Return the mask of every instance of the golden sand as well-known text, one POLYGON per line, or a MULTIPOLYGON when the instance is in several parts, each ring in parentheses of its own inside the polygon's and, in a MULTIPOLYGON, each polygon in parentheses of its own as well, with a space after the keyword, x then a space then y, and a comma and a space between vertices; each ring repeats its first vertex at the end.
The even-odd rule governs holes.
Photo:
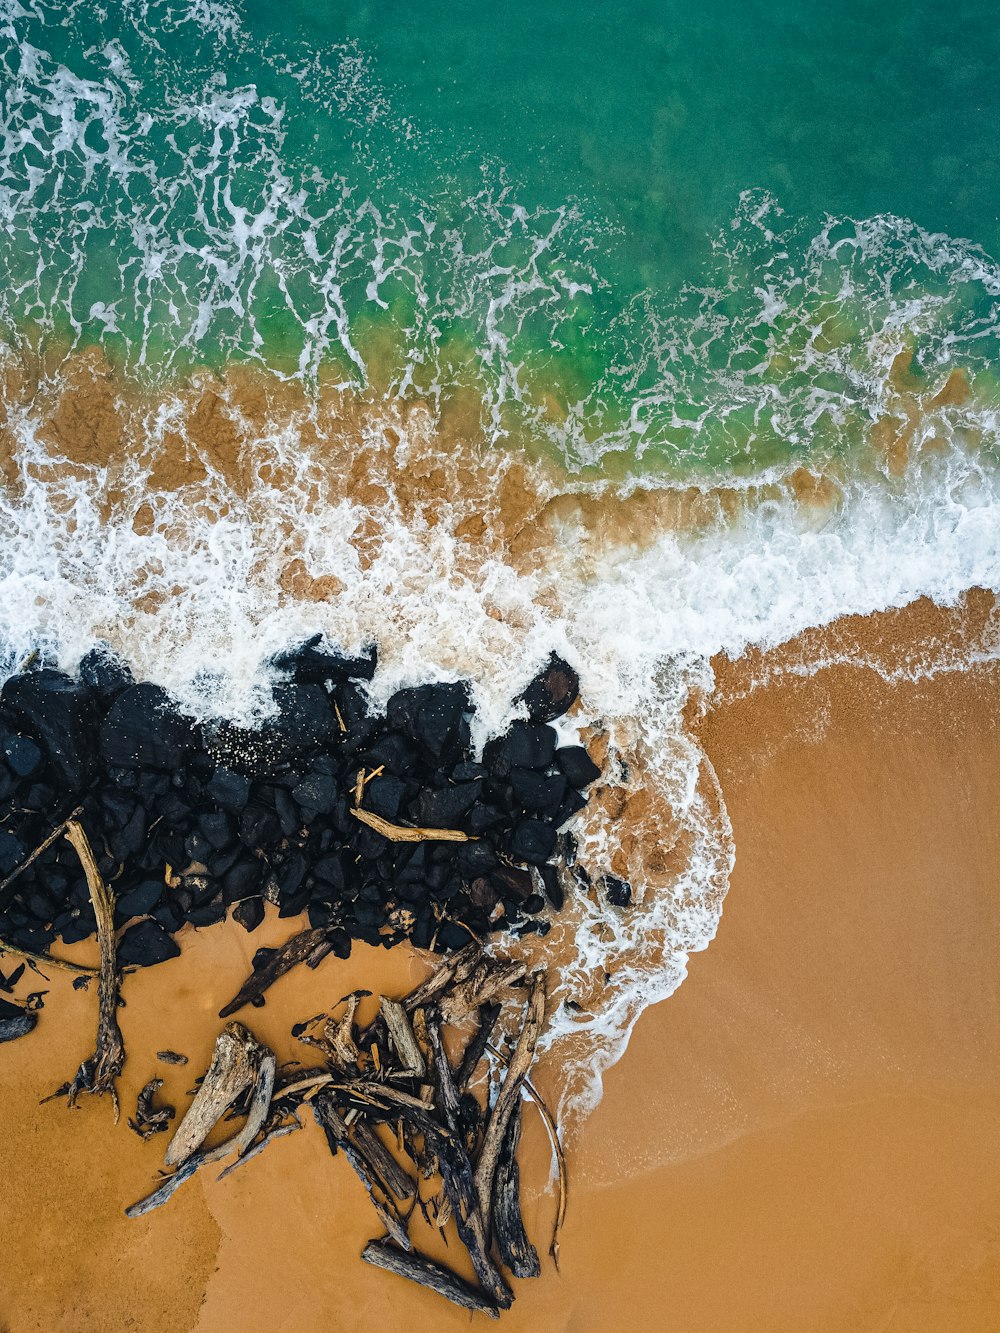
MULTIPOLYGON (((673 1329, 691 1333, 982 1333, 1000 1328, 1000 871, 1000 684, 995 667, 891 686, 870 670, 838 665, 805 680, 760 657, 718 666, 720 685, 700 729, 733 818, 738 859, 718 936, 672 999, 643 1015, 624 1059, 606 1078, 604 1101, 570 1143, 571 1200, 558 1274, 547 1260, 540 1281, 519 1283, 510 1331, 673 1329)), ((311 1124, 220 1184, 205 1172, 149 1217, 127 1222, 122 1209, 151 1188, 167 1136, 140 1143, 102 1102, 37 1105, 92 1048, 95 1000, 55 973, 34 1035, 4 1047, 0 1092, 5 1233, 0 1255, 0 1321, 11 1333, 98 1328, 217 1333, 467 1329, 470 1317, 358 1260, 373 1227, 368 1203, 345 1163, 333 1160, 311 1124)), ((122 1025, 129 1054, 121 1089, 126 1108, 151 1075, 164 1077, 163 1097, 181 1106, 221 1027, 215 1013, 242 981, 254 950, 296 927, 270 919, 252 938, 231 925, 190 932, 181 958, 128 979, 122 1025), (157 1063, 154 1052, 168 1046, 190 1056, 185 1069, 157 1063)), ((357 949, 348 964, 330 958, 314 973, 302 967, 275 986, 266 1007, 241 1016, 283 1058, 301 1057, 287 1029, 359 984, 403 991, 421 967, 407 952, 357 949)), ((528 1110, 523 1163, 528 1231, 544 1251, 552 1216, 545 1137, 528 1110)), ((940 612, 924 606, 835 630, 871 640, 883 662, 937 625, 940 612)))

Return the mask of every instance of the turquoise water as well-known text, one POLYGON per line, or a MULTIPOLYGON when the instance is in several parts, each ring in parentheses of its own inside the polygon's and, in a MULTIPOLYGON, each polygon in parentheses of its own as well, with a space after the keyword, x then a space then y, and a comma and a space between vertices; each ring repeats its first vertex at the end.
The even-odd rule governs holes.
POLYGON ((1000 251, 997 65, 1000 33, 986 4, 964 3, 946 14, 926 0, 899 11, 870 3, 569 5, 430 3, 423 6, 230 3, 213 0, 85 5, 5 0, 0 7, 0 320, 11 342, 97 343, 147 381, 240 359, 377 393, 445 396, 463 384, 481 393, 484 426, 495 437, 541 439, 574 467, 620 454, 681 473, 754 473, 773 465, 850 453, 885 406, 887 369, 900 349, 913 348, 916 373, 935 379, 957 364, 979 375, 984 400, 992 403, 1000 273, 990 256, 1000 251))

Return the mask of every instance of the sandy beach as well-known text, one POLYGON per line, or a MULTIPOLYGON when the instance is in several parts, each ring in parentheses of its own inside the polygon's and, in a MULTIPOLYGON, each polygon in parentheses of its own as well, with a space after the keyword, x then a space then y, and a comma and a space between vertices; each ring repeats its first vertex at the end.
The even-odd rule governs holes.
MULTIPOLYGON (((997 796, 1000 752, 1000 676, 993 666, 890 685, 869 668, 836 666, 804 678, 779 669, 816 644, 794 645, 766 658, 717 664, 718 687, 699 728, 719 777, 734 828, 737 862, 718 935, 673 998, 643 1014, 624 1059, 606 1076, 604 1100, 568 1144, 571 1194, 558 1274, 546 1260, 541 1281, 520 1283, 509 1330, 679 1329, 694 1333, 980 1333, 1000 1327, 1000 1008, 997 796)), ((99 1101, 75 1111, 37 1101, 68 1076, 92 1041, 93 999, 54 973, 36 1034, 5 1047, 0 1086, 6 1242, 0 1262, 0 1324, 7 1330, 153 1329, 205 1333, 465 1329, 469 1317, 357 1259, 373 1228, 367 1202, 344 1161, 332 1161, 312 1124, 221 1184, 199 1175, 165 1208, 130 1223, 122 1209, 148 1190, 162 1159, 164 1136, 143 1144, 99 1101)), ((180 1105, 211 1052, 220 1004, 242 980, 254 950, 295 928, 275 919, 250 938, 229 925, 192 933, 181 958, 130 979, 121 1020, 129 1055, 121 1088, 125 1110, 152 1074, 164 1077, 163 1097, 180 1105), (156 1063, 154 1052, 168 1046, 190 1056, 185 1069, 156 1063)), ((284 1059, 298 1055, 287 1028, 357 985, 404 989, 420 972, 410 954, 356 948, 351 960, 293 972, 247 1021, 284 1059)), ((990 608, 974 599, 964 620, 921 605, 846 629, 878 642, 880 661, 930 633, 984 620, 990 608)), ((529 1113, 522 1161, 528 1231, 544 1251, 552 1214, 544 1134, 529 1113)))

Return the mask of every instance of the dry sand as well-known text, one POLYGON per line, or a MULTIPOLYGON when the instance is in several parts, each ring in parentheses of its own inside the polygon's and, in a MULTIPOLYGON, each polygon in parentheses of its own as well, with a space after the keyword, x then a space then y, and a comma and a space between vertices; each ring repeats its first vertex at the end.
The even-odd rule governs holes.
MULTIPOLYGON (((510 1331, 672 1329, 693 1333, 987 1333, 1000 1327, 1000 925, 998 805, 1000 679, 995 668, 890 686, 866 669, 835 667, 809 679, 778 678, 746 695, 748 681, 771 663, 720 664, 720 691, 700 730, 722 784, 735 831, 737 863, 718 936, 672 999, 643 1015, 624 1060, 607 1077, 604 1101, 570 1146, 571 1202, 560 1271, 518 1286, 518 1303, 504 1322, 510 1331)), ((467 1329, 470 1318, 357 1259, 373 1229, 367 1203, 343 1161, 331 1161, 315 1127, 291 1136, 223 1183, 196 1177, 162 1210, 128 1223, 121 1209, 147 1191, 163 1156, 164 1136, 143 1145, 98 1101, 70 1114, 59 1102, 36 1105, 92 1049, 94 999, 54 976, 36 1034, 1 1048, 0 1097, 3 1235, 0 1251, 0 1321, 10 1332, 101 1329, 225 1333, 467 1329)), ((271 921, 252 938, 225 926, 193 933, 182 958, 130 979, 121 1022, 130 1054, 122 1089, 125 1105, 153 1072, 165 1077, 164 1095, 179 1103, 211 1052, 220 1004, 236 990, 255 948, 289 929, 271 921), (157 1065, 153 1052, 168 1045, 190 1056, 186 1069, 157 1065)), ((404 989, 418 970, 406 954, 357 950, 352 959, 286 977, 248 1023, 284 1057, 293 1055, 286 1029, 359 983, 404 989)), ((528 1113, 524 1167, 527 1227, 543 1249, 552 1207, 539 1188, 548 1171, 543 1135, 528 1113)), ((872 622, 886 652, 927 630, 928 607, 872 622)))

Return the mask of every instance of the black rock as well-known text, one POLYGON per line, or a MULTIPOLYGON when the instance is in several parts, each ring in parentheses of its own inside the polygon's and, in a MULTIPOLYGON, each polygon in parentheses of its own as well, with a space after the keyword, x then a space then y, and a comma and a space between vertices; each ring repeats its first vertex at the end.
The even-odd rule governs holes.
POLYGON ((118 945, 118 961, 122 965, 152 966, 180 955, 180 949, 159 923, 151 919, 146 919, 131 926, 125 931, 118 945))
POLYGON ((160 900, 165 886, 163 881, 145 880, 120 896, 116 902, 116 913, 124 920, 149 914, 160 900))
POLYGON ((344 929, 336 929, 331 932, 329 937, 335 956, 344 959, 349 958, 351 951, 352 943, 350 935, 344 929))
POLYGON ((539 867, 540 876, 545 890, 545 894, 554 909, 558 911, 564 906, 564 895, 557 866, 546 864, 539 867))
POLYGON ((188 913, 187 919, 190 924, 200 928, 216 924, 226 918, 226 906, 219 895, 208 903, 194 908, 188 913))
POLYGON ((304 857, 300 855, 290 856, 282 866, 275 870, 274 875, 278 888, 279 902, 284 903, 298 894, 307 873, 307 865, 304 857))
POLYGON ((623 908, 630 906, 632 893, 631 887, 627 881, 613 874, 606 874, 600 879, 608 902, 612 905, 623 908))
POLYGON ((188 835, 184 844, 186 856, 191 861, 206 866, 213 849, 213 845, 199 830, 188 835))
POLYGON ((80 789, 89 778, 94 768, 92 734, 97 718, 96 704, 88 687, 55 670, 44 668, 12 677, 6 682, 0 695, 3 702, 37 740, 53 767, 65 783, 74 790, 80 789))
POLYGON ((501 808, 493 804, 483 803, 473 807, 469 814, 465 827, 470 834, 478 836, 491 829, 497 828, 507 822, 507 816, 501 808))
POLYGON ((336 892, 343 891, 345 884, 345 879, 342 859, 339 853, 332 853, 319 859, 313 867, 313 876, 336 892))
POLYGON ((600 776, 601 771, 591 758, 583 746, 569 746, 556 749, 555 762, 572 787, 579 789, 589 785, 600 776))
POLYGON ((251 932, 258 928, 264 919, 265 911, 263 899, 257 895, 242 900, 233 910, 233 917, 247 932, 251 932))
POLYGON ((171 899, 163 901, 155 908, 151 914, 155 920, 171 933, 175 933, 184 924, 184 914, 180 904, 171 899))
POLYGON ((511 774, 511 781, 513 794, 516 804, 524 810, 546 816, 552 816, 557 813, 566 795, 567 789, 566 779, 561 775, 546 776, 534 769, 513 768, 511 774))
POLYGON ((141 683, 130 687, 118 696, 101 725, 99 739, 99 749, 103 760, 108 766, 150 768, 170 772, 179 771, 186 752, 195 744, 196 734, 191 719, 181 714, 166 691, 150 683, 141 683))
POLYGON ((445 920, 439 927, 436 941, 434 946, 436 951, 453 950, 458 950, 469 944, 472 937, 468 930, 456 922, 445 920))
POLYGON ((508 742, 512 770, 517 767, 539 769, 547 768, 552 762, 557 744, 557 735, 551 727, 543 724, 518 720, 511 723, 508 733, 508 742))
POLYGON ((304 643, 282 653, 272 659, 274 666, 280 670, 291 670, 295 682, 321 684, 328 682, 340 684, 352 679, 372 680, 377 664, 377 653, 374 646, 370 646, 361 657, 348 657, 333 649, 323 647, 324 637, 320 632, 304 643))
POLYGON ((479 840, 459 845, 456 854, 456 865, 464 878, 471 879, 485 874, 494 868, 499 862, 496 853, 488 841, 479 840))
POLYGON ((471 706, 467 686, 462 682, 440 682, 398 691, 388 702, 386 713, 389 725, 424 747, 439 761, 451 757, 456 760, 469 744, 468 726, 464 716, 471 706))
POLYGON ((82 912, 59 930, 60 936, 63 942, 67 944, 76 943, 88 938, 96 932, 96 922, 91 911, 89 915, 82 912))
POLYGON ((6 877, 26 858, 27 851, 24 845, 14 834, 7 830, 0 830, 0 875, 6 877))
POLYGON ((579 695, 579 678, 575 670, 553 652, 546 667, 529 685, 519 699, 527 705, 530 718, 538 722, 549 722, 564 714, 579 695))
POLYGON ((321 686, 313 684, 287 684, 274 686, 273 695, 277 710, 277 717, 267 719, 262 729, 269 743, 275 747, 285 761, 299 758, 309 750, 331 746, 340 738, 339 726, 329 698, 321 686))
POLYGON ((256 894, 259 888, 264 868, 258 859, 245 859, 237 862, 223 877, 223 896, 226 903, 236 902, 256 894))
POLYGON ((506 866, 500 866, 489 875, 490 882, 505 899, 521 902, 533 892, 533 880, 530 872, 522 867, 506 866))
POLYGON ((382 767, 390 774, 404 777, 412 772, 417 764, 417 751, 414 745, 398 732, 389 732, 378 738, 364 750, 363 757, 366 767, 371 770, 382 767))
POLYGON ((535 819, 525 819, 518 823, 507 839, 507 851, 512 859, 534 865, 541 865, 549 859, 555 850, 556 836, 555 830, 550 826, 535 819))
POLYGON ((316 772, 307 774, 291 791, 292 798, 301 809, 326 814, 332 811, 337 799, 338 785, 336 779, 331 775, 316 772))
POLYGON ((219 767, 205 785, 206 795, 220 806, 235 813, 243 810, 250 796, 251 782, 245 775, 219 767))
POLYGON ((412 819, 417 825, 436 828, 456 828, 478 799, 482 783, 477 780, 438 789, 424 789, 410 804, 409 810, 412 819))
POLYGON ((124 826, 107 834, 105 839, 109 852, 118 863, 125 863, 138 852, 145 842, 146 834, 146 812, 141 805, 136 807, 131 817, 124 826))
POLYGON ((209 845, 216 851, 220 851, 231 846, 236 838, 235 824, 231 816, 223 811, 204 813, 198 817, 198 826, 202 835, 209 845))
POLYGON ((249 850, 253 851, 259 848, 268 849, 277 844, 281 834, 281 825, 275 812, 255 803, 250 803, 240 817, 240 839, 249 850))
POLYGON ((570 818, 587 804, 586 798, 574 788, 569 787, 559 809, 553 819, 553 824, 558 830, 570 818))
POLYGON ((42 762, 42 750, 32 739, 18 734, 0 725, 0 750, 11 772, 18 778, 22 779, 31 777, 36 773, 42 762))
POLYGON ((109 645, 101 645, 89 651, 79 663, 79 678, 93 691, 104 709, 121 693, 135 682, 129 665, 112 652, 109 645))
POLYGON ((383 777, 379 776, 365 786, 364 805, 368 811, 392 822, 398 818, 402 803, 407 793, 407 783, 401 779, 391 776, 383 777))

